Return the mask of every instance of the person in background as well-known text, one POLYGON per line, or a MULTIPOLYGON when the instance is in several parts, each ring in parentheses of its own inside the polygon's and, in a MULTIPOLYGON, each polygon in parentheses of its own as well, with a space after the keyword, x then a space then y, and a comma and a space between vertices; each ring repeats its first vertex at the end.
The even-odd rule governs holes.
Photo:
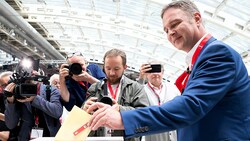
MULTIPOLYGON (((124 71, 125 71, 127 67, 126 60, 126 55, 124 51, 117 49, 111 49, 105 53, 104 58, 104 69, 107 77, 104 81, 95 83, 89 88, 87 92, 88 98, 84 104, 82 108, 86 111, 90 105, 98 101, 106 102, 101 100, 103 98, 108 97, 112 99, 111 103, 118 105, 117 111, 123 111, 138 108, 144 107, 149 105, 149 102, 142 85, 128 78, 124 75, 124 71)), ((95 132, 91 132, 89 136, 122 136, 124 131, 117 130, 113 131, 106 128, 100 128, 95 132)), ((126 141, 139 141, 139 138, 133 138, 131 139, 126 139, 126 141)))
MULTIPOLYGON (((50 81, 50 85, 56 87, 59 91, 60 87, 59 74, 53 74, 50 78, 49 83, 50 81)), ((63 123, 68 115, 68 113, 67 109, 63 106, 63 113, 60 119, 61 125, 63 123)))
POLYGON ((9 84, 5 88, 4 93, 6 94, 7 98, 6 102, 5 119, 6 124, 9 129, 12 129, 19 125, 20 126, 20 130, 18 134, 18 141, 25 141, 29 140, 33 138, 42 137, 54 137, 59 129, 61 125, 59 119, 62 114, 63 109, 61 104, 59 91, 54 87, 49 86, 51 85, 46 85, 40 82, 34 81, 27 78, 34 78, 38 76, 38 72, 34 70, 32 66, 34 66, 34 61, 32 57, 26 57, 21 60, 17 69, 22 71, 16 71, 11 77, 11 81, 8 80, 9 84), (21 76, 25 81, 21 83, 23 85, 22 90, 26 86, 31 87, 30 84, 38 88, 33 94, 36 94, 33 96, 22 96, 21 90, 17 91, 17 85, 21 86, 15 82, 19 82, 19 77, 15 76, 21 76), (25 75, 22 75, 22 72, 24 72, 25 75), (29 62, 30 66, 27 67, 29 62), (20 93, 19 95, 16 93, 20 93))
POLYGON ((0 75, 0 140, 5 141, 7 141, 9 138, 10 132, 6 125, 4 121, 5 115, 4 116, 5 106, 4 102, 6 98, 4 95, 3 90, 6 86, 8 83, 9 76, 12 75, 12 72, 8 71, 9 72, 2 72, 0 75))
POLYGON ((51 86, 55 86, 59 91, 60 87, 59 74, 54 74, 51 76, 49 81, 51 86))
POLYGON ((106 126, 113 129, 124 129, 124 136, 127 138, 144 135, 154 134, 177 129, 178 141, 219 141, 223 140, 238 141, 246 141, 250 140, 250 81, 247 70, 239 53, 228 45, 216 39, 206 31, 202 23, 203 21, 201 14, 195 4, 187 0, 173 1, 165 7, 162 12, 163 27, 169 41, 178 49, 187 52, 187 64, 188 68, 176 81, 176 85, 182 94, 181 96, 177 96, 173 99, 159 106, 152 106, 135 110, 123 111, 118 112, 115 105, 111 107, 97 102, 89 107, 87 112, 91 112, 97 108, 89 122, 89 127, 94 130, 101 126, 106 126))
POLYGON ((94 64, 88 64, 87 60, 86 60, 80 52, 74 52, 76 53, 68 54, 66 58, 68 63, 69 64, 62 64, 59 71, 60 89, 60 93, 63 100, 63 104, 68 111, 71 111, 74 105, 81 107, 82 103, 85 101, 86 97, 86 93, 91 84, 95 83, 105 78, 105 74, 104 73, 98 65, 94 64), (73 63, 77 63, 80 64, 82 68, 82 72, 78 75, 73 74, 70 74, 69 65, 75 64, 73 63))
MULTIPOLYGON (((161 105, 168 101, 172 100, 175 97, 179 95, 180 95, 180 93, 174 84, 173 84, 169 82, 163 82, 164 68, 162 64, 160 62, 156 61, 151 61, 147 64, 142 64, 140 68, 139 80, 143 85, 144 83, 146 78, 147 79, 147 83, 144 86, 144 88, 148 97, 151 106, 152 105, 161 105), (160 66, 161 71, 159 72, 151 72, 152 68, 151 69, 151 65, 160 65, 161 67, 160 66)), ((177 139, 176 131, 169 131, 171 132, 167 132, 159 134, 145 136, 145 141, 176 141, 177 139)))

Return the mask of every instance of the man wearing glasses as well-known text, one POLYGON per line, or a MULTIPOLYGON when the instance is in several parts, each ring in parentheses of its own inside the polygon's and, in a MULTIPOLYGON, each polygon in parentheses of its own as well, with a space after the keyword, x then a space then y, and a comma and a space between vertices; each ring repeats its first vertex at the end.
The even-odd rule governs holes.
POLYGON ((61 96, 64 102, 63 104, 68 111, 71 111, 74 105, 81 107, 82 103, 84 102, 86 97, 86 93, 91 84, 95 83, 104 78, 105 78, 105 74, 104 73, 98 65, 94 64, 88 64, 86 60, 80 52, 76 52, 74 53, 68 54, 66 58, 68 64, 62 64, 59 71, 60 81, 60 90, 61 96), (82 68, 82 72, 78 75, 73 74, 71 77, 68 77, 70 73, 69 74, 69 70, 68 66, 75 63, 76 63, 80 64, 82 68))

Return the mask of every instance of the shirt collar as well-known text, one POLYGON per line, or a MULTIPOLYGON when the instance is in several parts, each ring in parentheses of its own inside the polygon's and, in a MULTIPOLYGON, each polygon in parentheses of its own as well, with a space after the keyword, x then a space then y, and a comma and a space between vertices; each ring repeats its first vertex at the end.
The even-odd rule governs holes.
POLYGON ((156 90, 160 90, 161 90, 163 86, 162 82, 160 88, 160 89, 159 88, 154 86, 149 82, 148 83, 150 86, 151 87, 156 90))
POLYGON ((186 64, 189 65, 190 65, 192 60, 192 56, 193 56, 195 51, 199 45, 202 40, 206 37, 208 33, 204 35, 194 46, 188 53, 186 57, 186 64))

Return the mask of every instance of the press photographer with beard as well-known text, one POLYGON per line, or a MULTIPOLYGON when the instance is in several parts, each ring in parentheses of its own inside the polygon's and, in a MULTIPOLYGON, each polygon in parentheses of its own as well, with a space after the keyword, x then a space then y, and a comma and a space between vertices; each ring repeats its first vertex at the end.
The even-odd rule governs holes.
MULTIPOLYGON (((22 77, 26 80, 22 84, 26 85, 30 84, 34 84, 37 89, 33 96, 23 96, 20 94, 22 97, 17 96, 18 91, 17 85, 22 88, 24 88, 19 84, 13 81, 7 85, 4 92, 7 96, 5 115, 5 121, 8 128, 11 129, 15 128, 18 124, 20 126, 20 130, 18 136, 18 141, 25 141, 30 140, 33 136, 34 138, 43 136, 44 137, 51 137, 55 136, 61 125, 59 119, 62 114, 63 109, 60 100, 60 93, 56 88, 45 85, 40 82, 28 79, 29 78, 34 78, 39 75, 37 75, 37 71, 33 70, 34 63, 32 58, 28 57, 28 61, 30 59, 32 65, 31 70, 27 71, 30 77, 22 77)), ((16 72, 11 78, 21 74, 16 72)), ((21 61, 21 63, 26 59, 26 58, 21 61)), ((19 88, 19 94, 21 91, 19 88)))
MULTIPOLYGON (((105 53, 103 60, 104 64, 104 69, 107 77, 104 81, 93 84, 87 91, 88 95, 87 99, 82 108, 83 110, 87 111, 90 106, 96 102, 101 102, 106 104, 104 105, 117 105, 117 111, 125 111, 145 107, 149 105, 149 102, 142 85, 130 79, 123 74, 127 68, 127 62, 126 53, 119 49, 111 49, 105 53)), ((88 135, 91 136, 122 136, 124 132, 123 130, 112 130, 105 127, 101 127, 97 131, 93 131, 88 135)), ((138 138, 124 139, 124 141, 140 141, 140 137, 136 137, 138 138)))

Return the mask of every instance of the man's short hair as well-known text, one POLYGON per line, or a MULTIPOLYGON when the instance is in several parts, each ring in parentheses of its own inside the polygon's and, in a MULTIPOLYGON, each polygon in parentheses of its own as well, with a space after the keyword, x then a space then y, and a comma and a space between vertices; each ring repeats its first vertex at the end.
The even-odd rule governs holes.
POLYGON ((105 63, 105 59, 108 57, 119 56, 121 56, 122 60, 122 64, 125 65, 126 65, 126 53, 123 51, 119 49, 118 49, 114 48, 116 49, 112 49, 106 52, 104 56, 103 60, 105 63))
POLYGON ((165 12, 166 11, 171 8, 175 8, 180 9, 188 14, 190 14, 190 16, 193 16, 193 13, 197 12, 200 13, 200 12, 195 4, 189 0, 181 0, 173 2, 172 2, 164 7, 162 10, 161 15, 161 17, 162 19, 165 12))

